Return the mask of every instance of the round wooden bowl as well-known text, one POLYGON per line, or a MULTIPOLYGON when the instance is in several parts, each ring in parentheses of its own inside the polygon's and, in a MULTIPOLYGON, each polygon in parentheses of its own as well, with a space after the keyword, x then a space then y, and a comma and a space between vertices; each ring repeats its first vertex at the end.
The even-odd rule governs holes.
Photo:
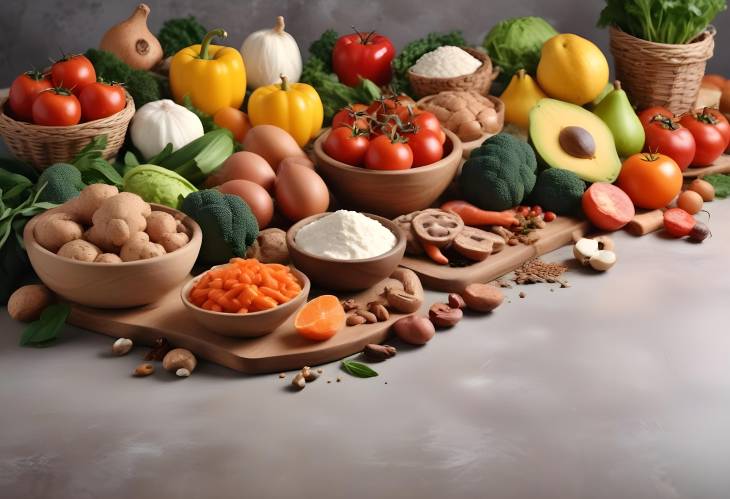
POLYGON ((271 309, 262 311, 243 314, 208 311, 195 305, 187 299, 192 288, 202 276, 192 279, 181 289, 181 299, 184 305, 191 313, 196 321, 205 328, 220 335, 233 337, 248 338, 263 336, 272 332, 282 324, 298 310, 308 298, 310 290, 310 282, 306 275, 295 269, 291 270, 298 279, 303 290, 298 295, 289 301, 271 309))
POLYGON ((483 63, 473 73, 455 77, 428 77, 414 73, 409 69, 406 73, 414 93, 419 97, 436 94, 442 91, 451 90, 474 90, 483 95, 488 94, 493 81, 497 78, 500 72, 499 68, 493 68, 491 60, 487 54, 482 50, 470 47, 460 47, 465 51, 483 63))
POLYGON ((314 155, 318 171, 322 176, 340 204, 346 207, 391 218, 428 207, 444 192, 457 172, 462 155, 462 143, 456 135, 444 129, 446 136, 446 156, 436 163, 405 170, 373 170, 349 165, 336 160, 325 153, 322 146, 331 130, 327 130, 318 137, 314 144, 314 155))
POLYGON ((396 245, 389 251, 381 255, 367 259, 347 260, 341 260, 315 255, 299 248, 296 243, 296 234, 302 227, 332 213, 328 212, 311 216, 300 221, 294 225, 288 230, 286 238, 289 254, 293 264, 304 273, 319 287, 326 290, 343 291, 354 291, 367 289, 391 275, 401 261, 404 255, 406 243, 405 235, 395 223, 389 219, 375 215, 364 213, 364 215, 377 221, 390 230, 396 237, 396 245))
POLYGON ((160 205, 152 204, 152 209, 167 212, 179 218, 192 235, 189 243, 176 251, 151 259, 111 264, 82 262, 58 256, 39 245, 34 238, 33 230, 41 214, 30 220, 24 230, 24 241, 29 258, 33 268, 43 283, 64 299, 84 306, 113 309, 133 307, 153 303, 178 286, 189 274, 197 258, 202 243, 202 232, 199 226, 193 219, 174 209, 160 205))
MULTIPOLYGON (((486 95, 487 98, 494 103, 499 126, 497 131, 484 133, 482 136, 474 140, 468 141, 462 141, 463 158, 468 159, 472 151, 479 147, 486 139, 501 132, 504 126, 504 118, 505 106, 502 100, 497 97, 490 95, 486 95)), ((416 102, 416 106, 426 111, 429 111, 428 104, 436 95, 432 95, 423 98, 416 102)))

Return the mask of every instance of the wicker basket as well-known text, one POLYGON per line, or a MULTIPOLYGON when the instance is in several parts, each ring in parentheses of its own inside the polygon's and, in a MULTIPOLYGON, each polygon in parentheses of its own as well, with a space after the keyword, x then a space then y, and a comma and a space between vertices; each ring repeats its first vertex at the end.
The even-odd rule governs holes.
POLYGON ((493 69, 491 60, 487 54, 483 51, 467 47, 462 47, 462 49, 483 63, 474 73, 457 77, 445 78, 428 77, 412 73, 409 69, 407 74, 412 88, 418 99, 427 96, 436 94, 442 91, 455 90, 473 90, 482 95, 487 95, 492 84, 499 74, 499 69, 493 69))
POLYGON ((713 56, 715 28, 711 26, 690 44, 663 44, 647 41, 630 35, 615 27, 610 27, 610 46, 614 59, 617 77, 635 105, 640 109, 653 106, 666 107, 676 114, 684 113, 693 107, 698 95, 707 60, 713 56))
POLYGON ((69 162, 94 136, 107 135, 107 145, 103 154, 105 160, 115 156, 123 144, 129 123, 135 112, 134 100, 127 94, 125 108, 114 115, 101 119, 70 126, 42 126, 15 120, 5 112, 6 100, 2 102, 0 109, 0 134, 8 148, 16 157, 31 164, 39 171, 59 162, 69 162))

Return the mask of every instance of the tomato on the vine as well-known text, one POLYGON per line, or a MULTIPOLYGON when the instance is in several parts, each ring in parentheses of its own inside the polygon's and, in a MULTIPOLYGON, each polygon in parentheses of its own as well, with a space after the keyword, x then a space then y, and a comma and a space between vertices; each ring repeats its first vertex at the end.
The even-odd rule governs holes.
POLYGON ((695 140, 691 132, 672 119, 664 115, 654 115, 644 126, 646 138, 645 140, 644 151, 664 154, 672 158, 677 164, 682 171, 686 170, 692 162, 695 156, 696 148, 695 140))
POLYGON ((32 109, 33 122, 38 125, 53 126, 66 126, 78 124, 81 117, 81 110, 79 101, 70 90, 56 87, 41 92, 36 98, 33 104, 32 109))
POLYGON ((432 164, 442 159, 443 155, 443 145, 438 134, 432 130, 426 129, 421 129, 413 134, 406 134, 407 142, 412 151, 413 157, 412 167, 417 167, 432 164))
POLYGON ((96 82, 96 73, 93 65, 89 59, 83 55, 76 55, 66 56, 53 64, 51 68, 51 78, 54 86, 70 89, 74 94, 78 96, 84 86, 96 82))
POLYGON ((370 125, 367 117, 368 113, 368 106, 364 104, 356 103, 337 111, 332 120, 332 128, 334 129, 343 126, 351 126, 355 125, 359 130, 368 130, 370 125))
POLYGON ((647 209, 658 209, 667 206, 679 193, 682 187, 683 177, 682 173, 676 162, 671 158, 662 154, 647 153, 633 154, 624 161, 616 185, 625 192, 631 199, 635 206, 647 209))
POLYGON ((104 118, 113 115, 125 108, 126 101, 126 96, 124 88, 119 83, 106 83, 101 81, 85 85, 78 96, 84 121, 90 121, 104 118))
POLYGON ((426 111, 422 111, 414 115, 411 121, 414 125, 420 129, 430 130, 436 133, 442 145, 445 143, 445 134, 437 117, 433 113, 426 111))
POLYGON ((41 73, 37 71, 29 71, 17 77, 13 82, 9 90, 8 101, 9 106, 16 117, 23 121, 31 122, 32 118, 32 108, 33 102, 39 93, 52 87, 50 80, 41 73))
POLYGON ((640 121, 645 128, 651 120, 656 116, 662 116, 670 119, 674 119, 674 114, 666 108, 659 106, 655 106, 644 109, 638 115, 640 121))
POLYGON ((384 135, 380 135, 371 141, 365 156, 365 166, 370 169, 381 170, 402 170, 411 168, 413 161, 413 154, 411 148, 397 138, 393 139, 384 135))
POLYGON ((324 152, 336 160, 354 166, 361 166, 366 153, 370 145, 370 141, 367 136, 355 127, 341 126, 332 129, 323 144, 324 152))
POLYGON ((726 136, 724 134, 722 124, 718 126, 721 122, 711 114, 702 112, 703 113, 688 113, 682 116, 680 123, 692 133, 696 143, 696 151, 695 156, 692 162, 692 166, 706 166, 711 164, 725 151, 727 144, 726 136))

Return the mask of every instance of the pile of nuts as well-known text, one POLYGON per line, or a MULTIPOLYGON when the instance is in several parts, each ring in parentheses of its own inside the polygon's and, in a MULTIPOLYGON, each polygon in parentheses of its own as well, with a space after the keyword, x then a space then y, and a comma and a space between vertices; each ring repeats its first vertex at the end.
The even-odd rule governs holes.
POLYGON ((345 321, 348 326, 355 326, 363 324, 371 324, 390 320, 390 308, 398 313, 408 314, 416 312, 422 304, 421 296, 423 292, 419 277, 412 271, 404 268, 397 268, 389 277, 400 282, 402 286, 386 286, 378 299, 370 302, 363 308, 353 299, 345 300, 342 304, 344 311, 350 313, 345 321))
MULTIPOLYGON (((140 364, 134 369, 132 374, 136 377, 145 377, 155 373, 155 368, 151 361, 161 361, 163 369, 169 372, 173 372, 179 377, 189 377, 197 365, 197 360, 193 353, 186 349, 180 348, 176 348, 172 349, 166 339, 162 338, 158 338, 155 342, 154 346, 144 357, 144 362, 140 364)), ((123 356, 130 352, 134 345, 132 340, 128 338, 118 338, 112 345, 112 353, 116 356, 123 356)))
POLYGON ((304 366, 294 377, 291 384, 294 389, 300 390, 304 389, 307 383, 315 381, 322 373, 322 369, 313 370, 308 366, 304 366))
POLYGON ((567 271, 568 267, 559 263, 549 263, 537 258, 533 258, 524 263, 514 271, 515 276, 513 280, 518 284, 551 283, 558 283, 564 288, 569 286, 568 282, 560 276, 567 271))

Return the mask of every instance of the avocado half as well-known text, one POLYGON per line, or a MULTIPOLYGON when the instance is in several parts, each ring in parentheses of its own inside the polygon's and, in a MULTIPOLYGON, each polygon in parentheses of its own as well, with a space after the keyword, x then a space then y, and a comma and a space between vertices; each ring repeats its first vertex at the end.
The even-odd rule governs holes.
POLYGON ((577 105, 553 99, 542 99, 532 108, 529 118, 529 130, 530 140, 540 160, 548 166, 571 171, 587 182, 614 182, 621 170, 621 161, 617 153, 612 133, 606 124, 594 114, 577 105))

